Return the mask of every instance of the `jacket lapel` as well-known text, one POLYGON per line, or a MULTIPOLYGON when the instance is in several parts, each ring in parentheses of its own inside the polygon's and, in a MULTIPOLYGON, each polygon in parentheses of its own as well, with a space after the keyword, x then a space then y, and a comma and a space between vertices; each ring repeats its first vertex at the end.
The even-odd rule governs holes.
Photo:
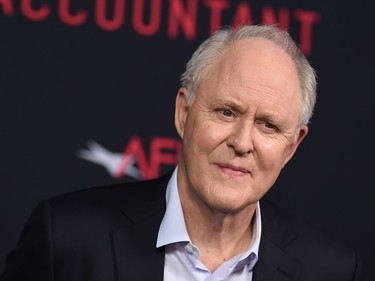
POLYGON ((164 248, 158 249, 156 247, 157 236, 160 224, 164 214, 164 212, 160 212, 145 220, 134 225, 113 233, 113 246, 115 254, 115 271, 117 271, 117 280, 122 281, 134 281, 138 280, 140 281, 149 280, 162 281, 164 272, 164 248))
POLYGON ((288 221, 284 219, 284 217, 280 216, 280 211, 265 200, 261 202, 262 230, 262 236, 259 251, 259 256, 258 261, 254 269, 253 277, 253 281, 267 281, 271 280, 284 281, 298 280, 298 276, 301 265, 299 260, 289 255, 285 252, 285 248, 291 244, 296 239, 296 235, 292 232, 288 226, 288 221))
POLYGON ((300 262, 292 257, 288 256, 281 248, 276 245, 266 237, 262 239, 259 252, 259 258, 257 263, 254 269, 253 276, 253 281, 271 281, 269 280, 285 281, 298 280, 298 272, 300 268, 300 262))
POLYGON ((117 274, 117 281, 140 281, 149 280, 162 281, 164 273, 164 260, 165 252, 164 248, 157 249, 156 244, 159 228, 165 212, 166 207, 165 196, 166 187, 172 173, 170 173, 160 178, 152 181, 142 183, 142 186, 136 186, 131 193, 127 193, 127 197, 121 208, 122 213, 130 223, 119 230, 112 233, 112 243, 114 255, 114 270, 117 274))

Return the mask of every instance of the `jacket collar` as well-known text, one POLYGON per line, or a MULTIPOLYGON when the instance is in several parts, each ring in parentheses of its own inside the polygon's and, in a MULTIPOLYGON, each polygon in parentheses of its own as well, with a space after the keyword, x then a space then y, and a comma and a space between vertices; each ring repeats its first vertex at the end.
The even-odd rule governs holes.
POLYGON ((280 215, 281 211, 267 200, 261 200, 262 224, 262 235, 259 252, 259 258, 254 270, 253 277, 253 281, 265 281, 272 280, 285 281, 298 280, 298 276, 301 265, 299 260, 289 255, 284 251, 286 247, 292 243, 297 237, 290 229, 288 221, 284 216, 280 215))

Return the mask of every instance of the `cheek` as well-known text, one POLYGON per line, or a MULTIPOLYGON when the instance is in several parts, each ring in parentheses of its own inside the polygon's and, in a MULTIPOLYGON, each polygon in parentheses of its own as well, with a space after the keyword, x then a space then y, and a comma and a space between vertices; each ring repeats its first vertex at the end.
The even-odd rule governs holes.
POLYGON ((258 136, 257 138, 254 138, 254 144, 256 153, 258 160, 258 164, 263 167, 272 169, 273 168, 277 168, 282 166, 286 157, 287 147, 284 142, 280 141, 276 139, 262 136, 258 136))
POLYGON ((190 131, 190 145, 191 143, 190 149, 191 149, 200 153, 206 154, 210 153, 218 147, 222 143, 225 141, 227 135, 226 128, 221 126, 217 126, 217 124, 213 124, 210 122, 205 122, 199 121, 201 122, 195 122, 195 126, 191 126, 190 131))
POLYGON ((215 148, 225 141, 228 135, 227 131, 229 130, 224 126, 217 126, 210 124, 212 125, 208 125, 200 132, 202 137, 207 143, 211 149, 215 148))

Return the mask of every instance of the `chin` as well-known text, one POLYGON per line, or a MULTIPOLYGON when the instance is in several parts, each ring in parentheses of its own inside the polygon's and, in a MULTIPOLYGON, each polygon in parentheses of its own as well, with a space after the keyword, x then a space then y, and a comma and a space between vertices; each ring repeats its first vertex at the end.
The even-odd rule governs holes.
POLYGON ((215 202, 214 203, 210 205, 211 209, 215 211, 216 212, 227 214, 234 214, 246 209, 250 206, 257 202, 251 203, 246 202, 240 203, 239 200, 234 200, 236 201, 215 202))

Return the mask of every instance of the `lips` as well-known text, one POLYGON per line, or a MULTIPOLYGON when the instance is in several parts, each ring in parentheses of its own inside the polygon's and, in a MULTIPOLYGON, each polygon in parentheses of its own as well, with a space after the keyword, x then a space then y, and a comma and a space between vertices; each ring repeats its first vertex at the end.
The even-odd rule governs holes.
POLYGON ((237 175, 245 175, 250 174, 250 170, 246 168, 243 167, 230 164, 226 164, 220 163, 216 165, 223 171, 227 173, 229 173, 237 175))

